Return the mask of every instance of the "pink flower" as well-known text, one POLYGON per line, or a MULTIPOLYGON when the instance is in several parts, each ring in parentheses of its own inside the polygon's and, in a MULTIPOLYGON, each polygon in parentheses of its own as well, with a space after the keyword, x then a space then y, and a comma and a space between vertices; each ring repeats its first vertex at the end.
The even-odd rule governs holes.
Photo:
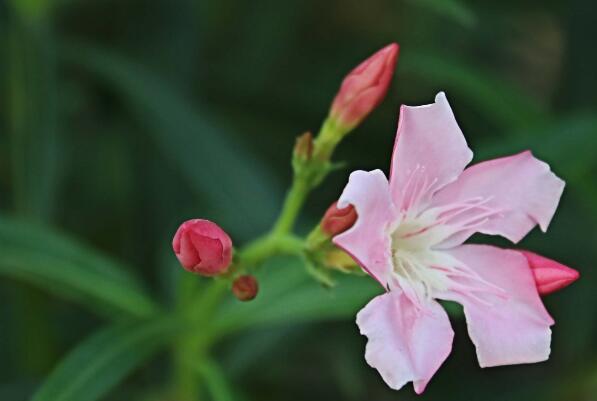
POLYGON ((532 271, 539 294, 546 295, 559 290, 569 285, 578 279, 580 275, 578 271, 552 260, 537 254, 527 251, 521 251, 526 258, 532 271))
POLYGON ((537 224, 544 232, 553 217, 565 183, 551 172, 549 166, 528 152, 475 164, 465 169, 473 157, 443 92, 439 93, 434 104, 415 107, 402 106, 392 161, 389 181, 381 170, 352 172, 337 207, 355 206, 359 218, 352 228, 334 238, 335 244, 351 254, 356 261, 388 291, 376 297, 357 314, 357 323, 362 334, 369 337, 365 355, 368 364, 377 369, 390 388, 398 389, 411 381, 419 395, 451 351, 453 333, 447 314, 435 299, 455 301, 463 305, 470 337, 475 345, 479 363, 483 367, 544 361, 550 354, 551 326, 554 322, 542 304, 527 259, 521 252, 484 245, 462 245, 475 232, 502 236, 517 243, 537 224))
POLYGON ((380 50, 360 64, 345 77, 331 107, 330 116, 340 124, 350 128, 359 124, 384 98, 390 84, 395 68, 399 47, 395 42, 380 50))
POLYGON ((200 219, 195 219, 184 222, 178 229, 173 239, 173 249, 181 265, 188 271, 205 276, 213 276, 225 273, 231 263, 232 255, 232 242, 228 234, 217 225, 211 221, 200 219))

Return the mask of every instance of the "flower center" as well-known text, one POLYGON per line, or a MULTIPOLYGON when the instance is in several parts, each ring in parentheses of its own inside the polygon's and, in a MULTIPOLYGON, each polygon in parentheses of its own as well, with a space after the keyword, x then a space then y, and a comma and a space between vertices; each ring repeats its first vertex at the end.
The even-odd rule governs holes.
POLYGON ((424 216, 420 216, 415 218, 404 216, 402 220, 396 225, 391 233, 391 243, 393 271, 391 283, 398 286, 417 299, 432 297, 434 292, 447 290, 449 280, 445 271, 440 266, 452 264, 452 258, 440 251, 432 249, 434 245, 441 241, 441 230, 424 216))
POLYGON ((403 211, 400 217, 390 229, 392 260, 393 268, 389 282, 390 291, 394 286, 403 290, 414 303, 421 305, 424 300, 435 297, 441 292, 466 290, 468 295, 484 303, 484 294, 490 293, 499 296, 503 296, 503 290, 485 281, 477 274, 452 256, 446 249, 455 245, 449 245, 454 237, 460 235, 464 232, 473 231, 493 216, 498 215, 500 211, 486 206, 487 199, 475 198, 461 203, 429 208, 421 212, 403 211))

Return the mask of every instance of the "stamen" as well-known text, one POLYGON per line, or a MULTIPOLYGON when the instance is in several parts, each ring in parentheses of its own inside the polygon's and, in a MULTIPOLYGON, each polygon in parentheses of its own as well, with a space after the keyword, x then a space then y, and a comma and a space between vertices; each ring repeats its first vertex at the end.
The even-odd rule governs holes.
POLYGON ((410 174, 408 180, 403 189, 403 193, 406 194, 403 199, 401 211, 406 211, 410 209, 410 205, 412 196, 418 183, 419 174, 418 173, 421 167, 418 163, 410 174), (411 190, 411 186, 416 187, 411 190))
POLYGON ((485 298, 487 294, 502 299, 506 298, 506 292, 501 288, 487 281, 466 266, 434 247, 460 233, 477 230, 494 217, 502 215, 502 210, 489 205, 491 197, 473 197, 464 201, 424 210, 411 212, 413 206, 419 206, 425 195, 435 185, 437 179, 430 181, 424 172, 424 167, 417 165, 409 176, 404 193, 409 194, 403 198, 401 219, 395 222, 391 232, 392 239, 393 277, 391 283, 402 288, 406 296, 416 305, 421 305, 439 293, 446 291, 455 291, 463 294, 479 303, 490 306, 491 302, 485 298))
POLYGON ((478 303, 483 305, 487 307, 491 307, 494 306, 494 303, 488 301, 480 297, 474 293, 466 291, 464 291, 461 289, 451 289, 452 291, 460 294, 466 297, 468 297, 472 299, 478 303))

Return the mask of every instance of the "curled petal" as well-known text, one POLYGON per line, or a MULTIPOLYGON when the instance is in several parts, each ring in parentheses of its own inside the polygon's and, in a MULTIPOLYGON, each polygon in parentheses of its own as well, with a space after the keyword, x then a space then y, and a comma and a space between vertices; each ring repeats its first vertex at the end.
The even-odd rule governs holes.
POLYGON ((397 290, 378 296, 371 301, 357 314, 357 323, 362 334, 368 337, 365 356, 368 364, 377 370, 390 388, 397 390, 412 380, 416 394, 421 394, 432 377, 450 353, 454 334, 446 313, 438 303, 429 299, 424 309, 417 308, 401 291, 397 290))
POLYGON ((388 227, 396 218, 396 213, 390 197, 388 182, 381 169, 368 172, 362 171, 356 171, 351 174, 348 182, 338 202, 338 208, 345 208, 352 204, 356 210, 357 220, 350 229, 334 237, 333 242, 352 256, 358 264, 386 288, 388 275, 392 269, 390 236, 387 231, 388 227))
POLYGON ((443 294, 438 294, 438 298, 456 301, 463 305, 470 337, 475 345, 479 362, 481 367, 538 362, 548 359, 550 353, 551 331, 550 327, 554 322, 545 309, 537 292, 534 280, 525 258, 520 252, 483 245, 464 245, 448 251, 451 255, 460 261, 486 281, 503 290, 503 295, 470 289, 466 290, 466 283, 461 283, 457 289, 450 289, 443 294))
POLYGON ((468 147, 444 93, 440 92, 436 97, 435 103, 422 106, 402 106, 400 114, 396 139, 392 158, 390 180, 391 191, 396 207, 400 210, 407 210, 428 204, 433 193, 458 177, 472 158, 472 152, 468 147))
POLYGON ((512 156, 495 159, 473 165, 465 170, 458 179, 435 194, 432 202, 434 207, 444 208, 452 206, 469 205, 464 213, 460 212, 445 224, 453 226, 455 233, 442 247, 447 248, 461 244, 475 232, 479 232, 492 235, 500 235, 514 242, 521 240, 537 223, 542 230, 546 230, 555 212, 565 184, 552 172, 547 164, 535 158, 531 152, 527 151, 512 156))

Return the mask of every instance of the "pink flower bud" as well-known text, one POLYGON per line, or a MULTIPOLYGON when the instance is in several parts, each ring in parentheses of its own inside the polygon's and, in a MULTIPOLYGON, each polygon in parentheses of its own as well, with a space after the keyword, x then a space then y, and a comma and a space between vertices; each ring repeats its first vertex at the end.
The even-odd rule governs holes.
POLYGON ((357 214, 352 204, 342 209, 337 208, 337 202, 334 202, 328 209, 324 215, 321 225, 322 231, 330 236, 334 236, 348 230, 355 222, 357 218, 357 214))
POLYGON ((178 229, 173 239, 173 249, 181 265, 188 271, 205 276, 213 276, 225 273, 231 263, 232 255, 232 242, 228 234, 217 225, 211 221, 200 219, 195 219, 184 222, 178 229))
POLYGON ((242 301, 248 301, 252 300, 257 296, 258 290, 258 283, 255 277, 251 275, 242 275, 235 279, 232 286, 232 291, 236 298, 242 301))
POLYGON ((332 104, 330 114, 339 123, 348 127, 354 127, 368 115, 384 98, 390 84, 395 68, 399 47, 396 43, 392 43, 377 52, 359 65, 346 76, 332 104))
POLYGON ((550 259, 528 251, 520 251, 527 259, 529 265, 533 273, 535 281, 539 294, 546 295, 559 290, 567 286, 578 279, 580 275, 578 271, 568 267, 550 259))

